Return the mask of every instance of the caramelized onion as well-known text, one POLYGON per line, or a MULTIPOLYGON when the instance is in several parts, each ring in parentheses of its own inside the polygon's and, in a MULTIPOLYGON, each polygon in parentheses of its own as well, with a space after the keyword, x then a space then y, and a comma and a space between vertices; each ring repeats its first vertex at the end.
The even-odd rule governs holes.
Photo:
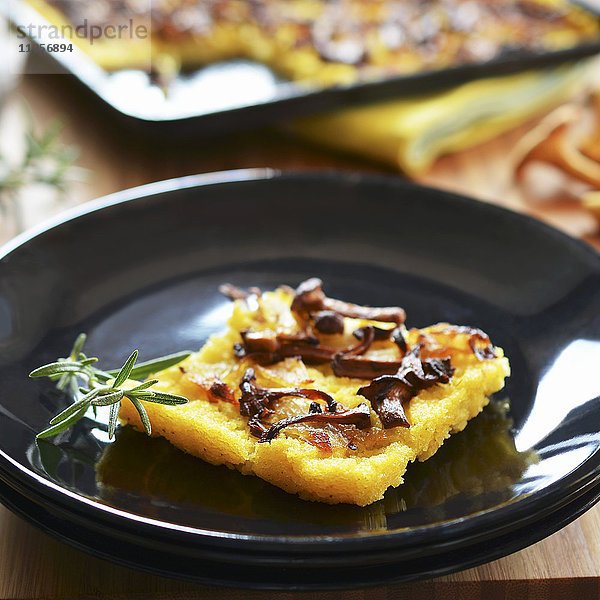
POLYGON ((205 391, 208 397, 209 401, 216 402, 219 400, 234 404, 238 404, 233 391, 229 385, 217 377, 206 379, 192 373, 187 374, 183 370, 182 372, 187 379, 198 386, 205 391))
POLYGON ((461 326, 441 324, 428 329, 427 333, 422 335, 421 343, 422 349, 424 354, 437 355, 441 353, 453 354, 453 352, 471 352, 480 360, 490 360, 496 358, 495 350, 488 335, 481 330, 467 326, 461 326), (440 347, 432 346, 431 340, 440 347))
POLYGON ((268 430, 262 420, 273 413, 272 406, 273 402, 284 397, 289 396, 306 398, 315 401, 320 400, 326 403, 328 413, 335 413, 337 406, 336 401, 328 394, 318 390, 306 388, 263 388, 257 385, 254 369, 247 369, 240 384, 242 394, 240 400, 240 414, 249 417, 249 426, 252 434, 259 437, 268 430))
POLYGON ((310 431, 306 438, 305 438, 308 443, 316 447, 323 452, 328 454, 332 454, 333 449, 333 445, 330 437, 328 433, 324 431, 318 430, 310 431))
POLYGON ((316 412, 281 420, 273 425, 265 432, 260 435, 260 442, 269 442, 276 438, 282 429, 291 425, 308 422, 321 423, 346 424, 354 425, 361 430, 371 426, 370 416, 370 409, 366 403, 361 403, 356 408, 344 410, 337 412, 328 412, 326 413, 316 412))

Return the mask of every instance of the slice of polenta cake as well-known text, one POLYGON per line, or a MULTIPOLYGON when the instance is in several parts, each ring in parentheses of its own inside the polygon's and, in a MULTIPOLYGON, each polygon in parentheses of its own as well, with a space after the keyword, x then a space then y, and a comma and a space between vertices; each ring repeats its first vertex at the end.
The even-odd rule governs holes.
MULTIPOLYGON (((401 485, 409 461, 429 459, 452 433, 459 432, 487 405, 489 396, 502 388, 510 367, 501 349, 492 345, 487 335, 480 330, 441 323, 422 329, 405 329, 405 312, 397 307, 371 308, 326 297, 317 278, 302 283, 296 291, 284 286, 265 294, 254 288, 247 292, 226 285, 221 289, 235 301, 226 332, 212 336, 201 350, 178 365, 162 371, 156 389, 184 396, 191 402, 177 407, 144 402, 155 435, 163 436, 178 448, 213 464, 221 464, 261 478, 304 499, 332 503, 348 503, 363 506, 381 499, 387 488, 401 485)), ((142 430, 139 414, 130 401, 122 401, 120 419, 142 430)))

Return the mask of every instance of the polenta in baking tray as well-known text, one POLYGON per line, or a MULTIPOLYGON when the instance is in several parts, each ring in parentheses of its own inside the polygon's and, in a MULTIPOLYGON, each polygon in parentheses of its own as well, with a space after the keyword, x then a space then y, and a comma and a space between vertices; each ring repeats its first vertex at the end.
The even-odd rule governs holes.
POLYGON ((227 284, 221 290, 234 301, 226 331, 210 337, 199 353, 177 355, 135 366, 135 352, 120 370, 103 372, 83 353, 80 339, 68 359, 37 369, 31 375, 55 377, 64 388, 72 374, 87 382, 76 402, 51 421, 51 427, 39 435, 46 437, 61 432, 92 407, 110 406, 109 435, 113 435, 118 416, 122 422, 168 440, 174 446, 209 463, 226 466, 263 479, 304 499, 332 504, 343 503, 364 506, 381 499, 388 488, 402 485, 409 462, 430 459, 450 435, 459 432, 488 404, 490 395, 502 389, 509 372, 509 361, 482 330, 442 323, 419 329, 406 329, 403 308, 361 306, 326 296, 320 280, 314 278, 301 283, 295 290, 284 285, 274 291, 242 290, 227 284))
POLYGON ((101 67, 108 70, 146 68, 149 57, 147 41, 152 44, 151 68, 160 76, 172 76, 182 70, 191 70, 217 62, 241 58, 264 64, 286 79, 324 86, 344 84, 488 61, 516 51, 548 52, 570 48, 596 39, 599 33, 598 18, 574 3, 560 0, 203 0, 26 0, 53 25, 81 27, 85 19, 87 36, 73 38, 101 67), (104 32, 123 23, 148 26, 150 36, 104 35, 92 39, 91 30, 104 32))

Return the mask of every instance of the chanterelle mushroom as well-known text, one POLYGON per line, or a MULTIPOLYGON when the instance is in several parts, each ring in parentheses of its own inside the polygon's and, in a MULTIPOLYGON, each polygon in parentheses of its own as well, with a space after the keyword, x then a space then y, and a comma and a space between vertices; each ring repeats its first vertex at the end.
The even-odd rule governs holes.
POLYGON ((591 105, 595 120, 595 126, 594 130, 581 146, 581 152, 590 159, 595 161, 600 162, 600 89, 591 94, 591 105))
POLYGON ((342 316, 361 319, 402 324, 406 318, 405 311, 399 307, 377 307, 363 306, 327 297, 322 289, 322 281, 317 278, 310 278, 299 285, 295 292, 295 296, 292 305, 292 310, 301 314, 307 314, 324 311, 334 312, 342 316))
POLYGON ((436 359, 421 359, 420 346, 417 345, 404 355, 397 373, 393 375, 386 375, 376 378, 369 384, 359 389, 357 393, 363 396, 369 400, 374 411, 378 414, 384 428, 401 427, 409 427, 410 425, 405 415, 403 406, 420 391, 439 383, 448 383, 454 373, 450 358, 436 359))
POLYGON ((581 114, 579 107, 572 105, 566 105, 557 109, 540 122, 538 126, 525 135, 514 151, 516 165, 515 178, 522 181, 525 169, 531 162, 537 161, 555 166, 571 176, 596 188, 600 188, 600 164, 584 155, 568 138, 567 134, 570 126, 581 114))

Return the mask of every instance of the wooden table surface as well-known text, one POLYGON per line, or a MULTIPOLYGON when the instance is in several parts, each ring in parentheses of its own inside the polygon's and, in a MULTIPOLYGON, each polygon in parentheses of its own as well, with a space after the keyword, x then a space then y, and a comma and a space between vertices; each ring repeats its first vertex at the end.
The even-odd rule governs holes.
MULTIPOLYGON (((134 136, 103 115, 100 107, 82 94, 66 76, 27 76, 21 83, 5 114, 4 125, 0 125, 0 141, 7 130, 18 131, 21 119, 18 107, 25 99, 37 123, 44 125, 57 116, 66 123, 63 139, 78 144, 81 152, 77 163, 88 170, 86 181, 73 187, 68 203, 81 202, 113 191, 156 180, 195 173, 246 167, 272 167, 288 169, 338 168, 374 172, 393 172, 390 168, 360 159, 336 154, 295 140, 276 130, 230 135, 217 139, 196 138, 192 141, 152 144, 134 136)), ((270 594, 206 588, 144 574, 94 558, 50 538, 0 506, 0 598, 217 598, 292 597, 292 594, 270 594)), ((535 545, 498 561, 432 581, 344 593, 344 598, 453 598, 517 599, 552 597, 585 599, 600 598, 600 505, 561 531, 535 545)), ((441 159, 423 181, 430 184, 453 189, 521 210, 534 212, 599 246, 596 221, 570 200, 546 204, 524 203, 522 196, 512 188, 505 160, 508 151, 526 127, 477 148, 441 159)), ((40 201, 29 210, 26 219, 30 225, 65 206, 51 201, 40 201)), ((308 598, 335 598, 339 593, 299 595, 308 598)))

